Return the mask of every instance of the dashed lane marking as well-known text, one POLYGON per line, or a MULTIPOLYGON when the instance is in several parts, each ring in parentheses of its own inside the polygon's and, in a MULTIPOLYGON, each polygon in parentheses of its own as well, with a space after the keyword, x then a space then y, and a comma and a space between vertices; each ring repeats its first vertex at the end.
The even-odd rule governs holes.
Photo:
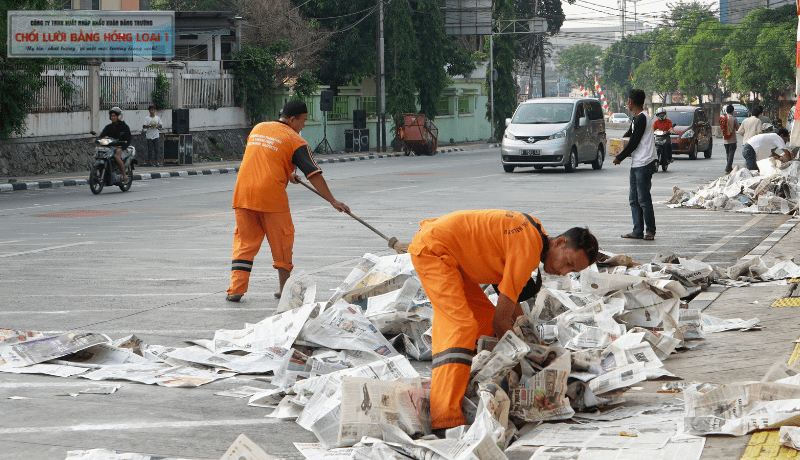
POLYGON ((0 434, 46 433, 61 432, 90 431, 108 431, 153 430, 167 428, 188 428, 222 426, 264 425, 281 422, 281 420, 272 418, 260 418, 248 420, 220 420, 165 422, 148 422, 144 421, 131 423, 110 424, 106 423, 96 424, 85 424, 66 426, 32 427, 26 427, 8 428, 0 429, 0 434))

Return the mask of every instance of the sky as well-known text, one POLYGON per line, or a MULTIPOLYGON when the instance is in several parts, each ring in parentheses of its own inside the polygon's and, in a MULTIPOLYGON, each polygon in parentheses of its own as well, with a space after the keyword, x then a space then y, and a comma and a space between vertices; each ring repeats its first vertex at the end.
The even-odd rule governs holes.
MULTIPOLYGON (((577 0, 571 6, 566 0, 562 0, 562 7, 567 18, 561 28, 568 28, 619 24, 620 20, 619 2, 615 0, 577 0)), ((658 23, 658 19, 667 9, 666 4, 673 1, 657 0, 640 0, 635 3, 631 1, 627 1, 627 12, 626 17, 628 21, 634 21, 634 10, 636 13, 636 19, 652 26, 658 23)), ((718 1, 713 1, 718 10, 718 1)))

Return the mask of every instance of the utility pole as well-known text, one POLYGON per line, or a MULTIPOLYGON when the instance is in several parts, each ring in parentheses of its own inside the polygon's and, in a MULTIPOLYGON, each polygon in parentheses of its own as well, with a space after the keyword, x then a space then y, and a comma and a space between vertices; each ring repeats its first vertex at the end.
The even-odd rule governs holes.
MULTIPOLYGON (((379 32, 378 48, 379 64, 378 68, 380 77, 380 116, 378 117, 380 126, 380 134, 381 144, 380 148, 382 152, 386 152, 387 147, 386 138, 386 108, 385 73, 384 38, 384 15, 383 0, 378 0, 379 32)), ((378 111, 378 107, 376 103, 376 112, 378 111)))
POLYGON ((490 87, 490 127, 491 131, 489 141, 491 142, 495 142, 494 133, 495 133, 495 129, 494 125, 495 121, 494 116, 494 81, 495 75, 493 57, 493 30, 491 35, 490 33, 490 67, 489 71, 490 87))
POLYGON ((376 143, 376 151, 381 151, 381 117, 382 113, 381 108, 383 91, 381 87, 383 55, 383 19, 382 15, 383 11, 382 4, 382 0, 377 0, 377 6, 376 41, 376 72, 375 76, 376 92, 375 114, 376 118, 376 131, 375 135, 376 143))

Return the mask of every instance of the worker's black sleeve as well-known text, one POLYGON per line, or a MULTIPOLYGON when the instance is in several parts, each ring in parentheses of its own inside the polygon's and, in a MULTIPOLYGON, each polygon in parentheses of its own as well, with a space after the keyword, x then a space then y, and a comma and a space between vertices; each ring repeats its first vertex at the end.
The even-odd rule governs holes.
POLYGON ((631 155, 639 145, 647 127, 647 119, 643 112, 635 117, 632 123, 632 129, 630 127, 623 137, 631 137, 627 145, 617 157, 621 161, 631 155))
POLYGON ((292 158, 292 163, 300 169, 304 174, 306 178, 308 178, 314 175, 322 172, 320 168, 313 158, 309 146, 305 144, 294 151, 292 158))
MULTIPOLYGON (((520 293, 516 302, 521 302, 529 300, 535 297, 538 293, 541 287, 537 286, 537 282, 534 278, 530 278, 520 293)), ((493 283, 494 290, 499 294, 498 285, 493 283)))

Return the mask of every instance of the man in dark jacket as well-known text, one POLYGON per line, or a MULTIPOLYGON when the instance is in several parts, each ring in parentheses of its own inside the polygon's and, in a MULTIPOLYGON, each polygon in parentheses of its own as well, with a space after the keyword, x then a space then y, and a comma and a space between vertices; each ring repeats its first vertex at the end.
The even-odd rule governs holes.
POLYGON ((114 107, 109 110, 109 115, 111 123, 106 126, 98 137, 111 137, 123 143, 116 151, 114 157, 117 164, 122 173, 122 182, 126 184, 128 180, 124 165, 121 158, 122 153, 130 145, 131 139, 131 132, 128 126, 122 119, 122 110, 118 107, 114 107))

